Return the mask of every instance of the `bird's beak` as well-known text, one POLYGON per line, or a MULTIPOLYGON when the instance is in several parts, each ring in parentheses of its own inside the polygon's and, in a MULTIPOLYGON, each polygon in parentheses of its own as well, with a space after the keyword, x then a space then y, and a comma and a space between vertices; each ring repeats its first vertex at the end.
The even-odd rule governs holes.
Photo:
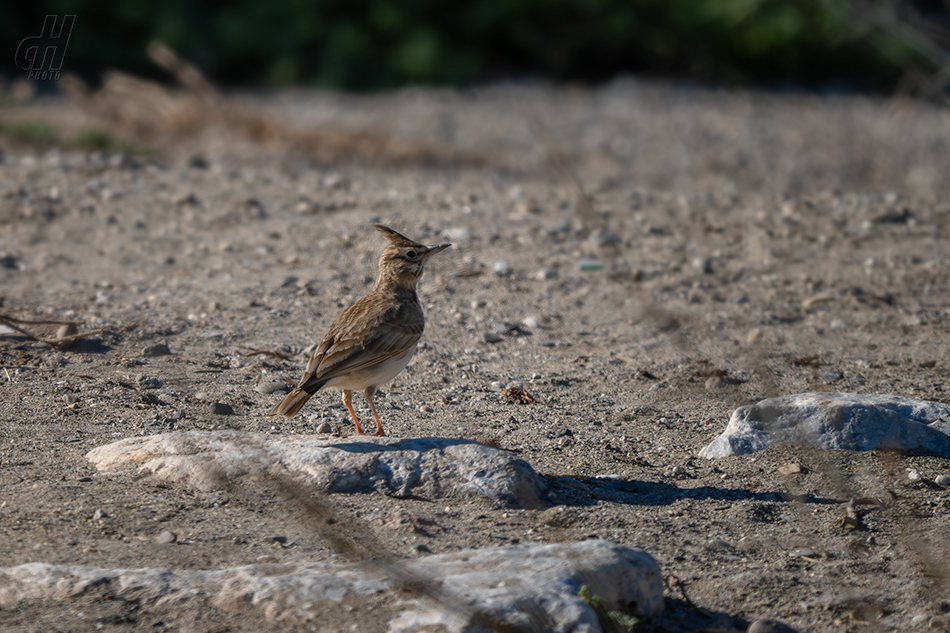
POLYGON ((437 253, 451 246, 451 244, 442 244, 437 246, 431 247, 426 254, 425 257, 428 258, 437 253))

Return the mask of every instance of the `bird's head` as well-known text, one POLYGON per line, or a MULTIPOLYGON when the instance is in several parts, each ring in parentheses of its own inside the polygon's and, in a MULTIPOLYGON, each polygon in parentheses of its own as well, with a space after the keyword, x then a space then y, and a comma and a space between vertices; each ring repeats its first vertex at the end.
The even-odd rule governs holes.
POLYGON ((426 261, 433 255, 451 246, 451 244, 445 244, 429 247, 416 242, 389 228, 382 225, 377 224, 373 227, 382 233, 389 242, 382 254, 379 261, 379 278, 377 283, 386 282, 408 289, 414 289, 417 282, 422 275, 426 261))

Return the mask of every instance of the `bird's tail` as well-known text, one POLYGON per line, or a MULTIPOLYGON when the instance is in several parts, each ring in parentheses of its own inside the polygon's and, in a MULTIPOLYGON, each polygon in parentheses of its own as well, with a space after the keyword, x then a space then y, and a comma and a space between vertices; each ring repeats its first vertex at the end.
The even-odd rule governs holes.
POLYGON ((267 415, 267 417, 278 415, 282 415, 288 419, 296 415, 313 394, 307 392, 299 387, 295 387, 292 391, 273 408, 267 415))
POLYGON ((325 379, 319 379, 315 377, 311 377, 297 386, 270 411, 266 417, 281 415, 287 418, 290 418, 297 414, 304 405, 311 397, 315 393, 327 382, 325 379))

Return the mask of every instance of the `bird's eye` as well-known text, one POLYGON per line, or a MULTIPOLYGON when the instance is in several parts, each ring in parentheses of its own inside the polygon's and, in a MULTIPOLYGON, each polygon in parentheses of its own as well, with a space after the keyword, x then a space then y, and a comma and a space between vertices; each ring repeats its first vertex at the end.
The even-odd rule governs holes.
POLYGON ((413 259, 417 257, 417 252, 412 250, 406 253, 406 257, 410 259, 413 259))

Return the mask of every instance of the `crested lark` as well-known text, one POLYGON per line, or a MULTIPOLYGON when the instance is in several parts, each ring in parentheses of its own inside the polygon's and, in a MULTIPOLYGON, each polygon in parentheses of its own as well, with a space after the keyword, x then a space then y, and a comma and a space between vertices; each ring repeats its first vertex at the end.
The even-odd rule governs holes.
POLYGON ((353 418, 358 433, 363 433, 351 401, 352 390, 363 389, 377 424, 376 436, 384 436, 384 431, 372 399, 377 386, 391 380, 405 368, 414 354, 425 325, 423 310, 416 293, 416 285, 422 274, 428 258, 450 246, 446 244, 428 247, 413 241, 391 229, 378 224, 374 227, 390 242, 381 255, 378 266, 379 272, 374 288, 364 297, 340 314, 310 359, 302 379, 292 391, 266 415, 271 416, 279 414, 291 419, 314 394, 325 386, 343 389, 343 402, 353 418))

